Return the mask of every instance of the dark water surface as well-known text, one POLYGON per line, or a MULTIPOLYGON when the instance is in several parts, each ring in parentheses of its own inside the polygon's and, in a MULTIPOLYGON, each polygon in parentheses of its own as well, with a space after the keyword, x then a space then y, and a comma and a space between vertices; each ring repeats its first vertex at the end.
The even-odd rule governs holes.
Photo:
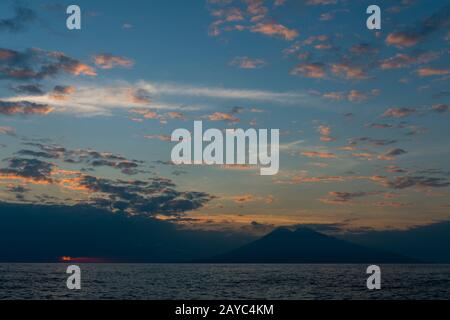
POLYGON ((366 288, 366 265, 249 265, 207 264, 80 264, 82 272, 82 289, 78 291, 69 291, 66 286, 67 275, 65 271, 68 265, 62 264, 0 264, 0 299, 450 299, 450 265, 382 265, 382 290, 370 291, 366 288))

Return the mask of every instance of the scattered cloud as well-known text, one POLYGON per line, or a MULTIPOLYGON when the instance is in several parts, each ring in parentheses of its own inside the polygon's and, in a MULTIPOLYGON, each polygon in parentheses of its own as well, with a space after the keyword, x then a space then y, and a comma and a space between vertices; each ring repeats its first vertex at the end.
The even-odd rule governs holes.
POLYGON ((27 49, 23 52, 0 48, 0 79, 19 80, 41 80, 49 77, 53 77, 63 72, 74 75, 96 76, 97 74, 94 68, 76 59, 72 58, 61 52, 51 51, 47 51, 36 48, 27 49))
POLYGON ((326 73, 324 65, 321 63, 308 63, 304 62, 306 63, 301 63, 294 68, 291 72, 292 75, 300 75, 308 78, 312 78, 319 79, 326 78, 326 73))
POLYGON ((306 157, 314 158, 333 159, 338 157, 333 153, 327 152, 309 151, 305 151, 300 154, 306 157))
POLYGON ((15 15, 11 18, 6 18, 0 19, 0 31, 15 32, 23 31, 26 27, 37 19, 36 13, 32 9, 22 6, 16 6, 14 9, 15 15))
POLYGON ((266 64, 265 60, 259 59, 253 59, 246 57, 236 57, 230 62, 230 66, 234 66, 243 69, 255 69, 264 67, 266 64))
POLYGON ((382 117, 387 118, 403 118, 414 114, 418 111, 417 110, 413 108, 409 108, 403 107, 401 108, 391 108, 384 112, 384 113, 382 116, 382 117))
POLYGON ((447 75, 450 74, 450 69, 442 69, 427 67, 422 67, 424 68, 420 68, 417 70, 417 74, 422 77, 435 76, 447 75))
POLYGON ((21 101, 13 102, 0 100, 0 115, 6 115, 10 116, 15 115, 32 115, 37 114, 44 115, 53 112, 54 108, 48 105, 44 104, 39 104, 27 101, 21 101))
POLYGON ((134 65, 134 61, 128 58, 114 55, 110 54, 98 54, 100 55, 95 55, 93 58, 94 63, 99 67, 103 69, 111 69, 115 67, 125 67, 129 68, 133 66, 134 65))
POLYGON ((423 41, 429 36, 440 29, 447 27, 449 24, 450 10, 450 6, 446 6, 441 8, 434 14, 428 17, 422 21, 409 28, 407 28, 401 31, 393 32, 388 35, 386 39, 386 44, 396 46, 400 48, 411 47, 423 41))

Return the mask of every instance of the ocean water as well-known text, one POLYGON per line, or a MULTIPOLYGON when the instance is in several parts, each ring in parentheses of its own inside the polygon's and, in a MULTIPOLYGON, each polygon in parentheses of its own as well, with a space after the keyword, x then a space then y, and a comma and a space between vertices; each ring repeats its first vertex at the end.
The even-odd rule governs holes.
POLYGON ((382 275, 382 290, 369 291, 366 286, 366 265, 240 265, 218 264, 79 264, 82 271, 82 288, 78 291, 69 291, 66 286, 66 264, 0 264, 0 299, 276 299, 450 299, 450 265, 381 265, 382 275))

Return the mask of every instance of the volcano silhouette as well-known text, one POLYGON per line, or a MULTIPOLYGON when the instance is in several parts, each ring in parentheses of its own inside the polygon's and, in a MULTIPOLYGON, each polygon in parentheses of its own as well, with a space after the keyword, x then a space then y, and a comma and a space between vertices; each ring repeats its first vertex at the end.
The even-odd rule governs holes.
POLYGON ((412 263, 417 261, 407 257, 381 250, 368 248, 326 235, 305 227, 301 227, 294 231, 284 228, 279 228, 265 236, 255 241, 224 254, 212 258, 207 262, 218 263, 412 263))

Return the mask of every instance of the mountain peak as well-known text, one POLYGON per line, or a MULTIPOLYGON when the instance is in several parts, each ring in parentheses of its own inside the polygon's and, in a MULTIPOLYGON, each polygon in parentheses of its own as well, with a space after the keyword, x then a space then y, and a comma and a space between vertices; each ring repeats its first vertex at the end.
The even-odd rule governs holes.
POLYGON ((364 247, 320 233, 307 227, 302 226, 293 231, 287 228, 278 228, 267 235, 255 241, 237 249, 212 259, 213 262, 230 263, 389 263, 410 262, 411 259, 391 253, 364 247))

